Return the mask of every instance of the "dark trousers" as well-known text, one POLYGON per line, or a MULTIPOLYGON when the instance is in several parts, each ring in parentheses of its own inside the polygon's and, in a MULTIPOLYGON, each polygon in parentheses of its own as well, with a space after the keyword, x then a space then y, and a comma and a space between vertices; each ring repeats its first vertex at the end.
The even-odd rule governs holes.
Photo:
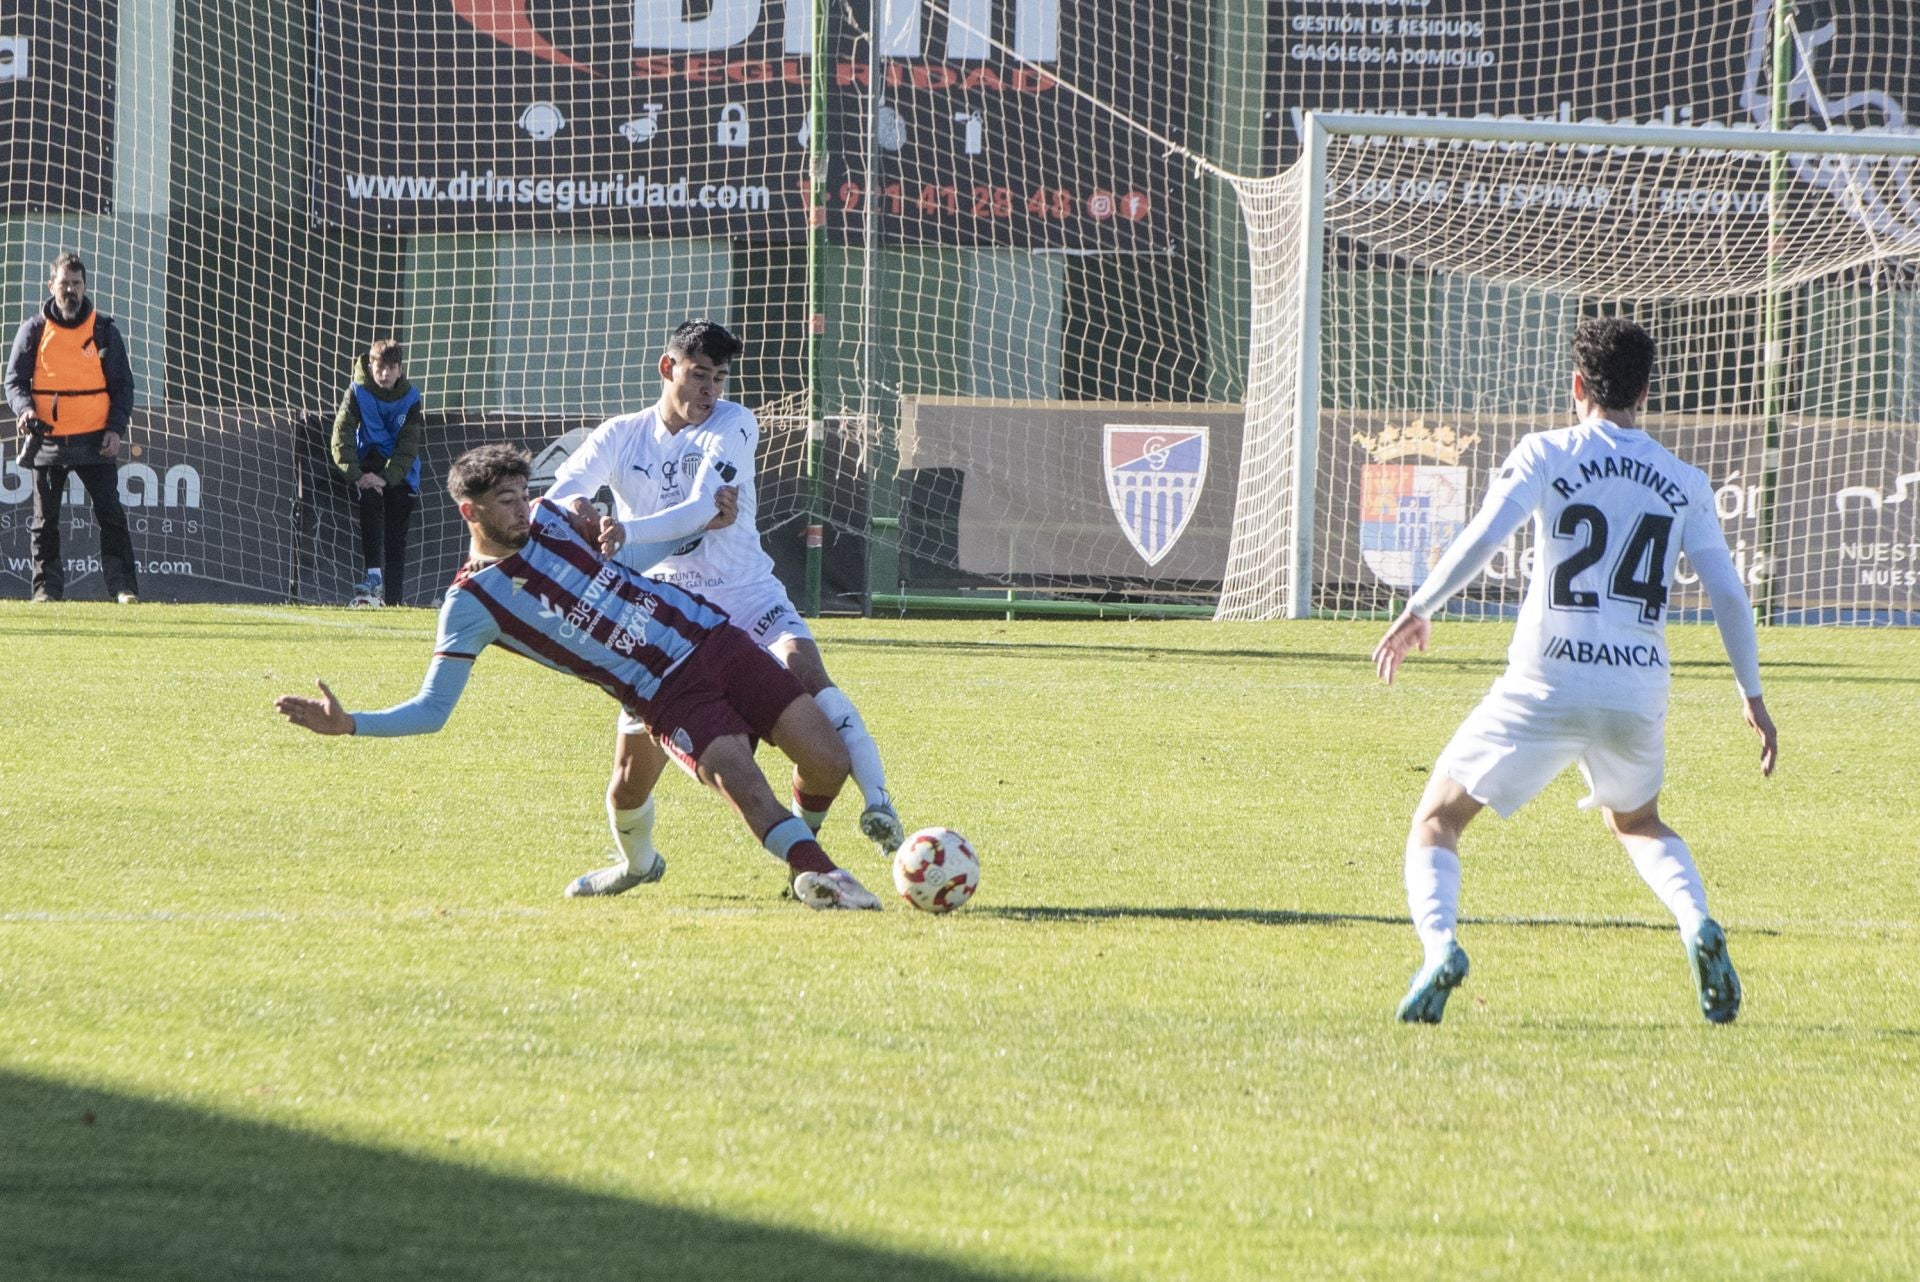
POLYGON ((118 468, 114 462, 93 464, 33 467, 34 493, 30 526, 33 594, 59 599, 65 595, 66 577, 60 553, 60 508, 69 473, 78 475, 90 499, 100 534, 100 556, 108 598, 138 591, 131 538, 126 514, 118 494, 118 468))
POLYGON ((407 547, 407 531, 417 497, 403 485, 388 485, 384 490, 358 490, 358 496, 362 553, 366 568, 382 568, 385 605, 398 605, 402 603, 407 547))

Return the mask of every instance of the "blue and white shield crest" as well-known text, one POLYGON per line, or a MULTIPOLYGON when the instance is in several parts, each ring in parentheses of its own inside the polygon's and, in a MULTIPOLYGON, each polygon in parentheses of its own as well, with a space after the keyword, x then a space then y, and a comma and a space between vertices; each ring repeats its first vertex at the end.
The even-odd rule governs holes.
POLYGON ((1192 518, 1205 478, 1208 449, 1207 427, 1168 427, 1107 424, 1104 428, 1105 481, 1111 506, 1130 543, 1149 566, 1157 564, 1171 551, 1192 518))

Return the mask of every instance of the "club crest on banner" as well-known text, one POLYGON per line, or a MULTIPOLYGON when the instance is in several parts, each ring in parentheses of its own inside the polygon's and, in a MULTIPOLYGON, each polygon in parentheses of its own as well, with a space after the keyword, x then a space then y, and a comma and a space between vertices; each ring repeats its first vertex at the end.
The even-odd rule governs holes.
POLYGON ((1405 426, 1388 425, 1377 435, 1356 434, 1353 438, 1370 459, 1362 468, 1360 527, 1361 551, 1365 563, 1380 581, 1397 589, 1411 590, 1421 582, 1466 522, 1468 469, 1458 462, 1480 440, 1477 434, 1461 436, 1449 425, 1431 426, 1417 419, 1405 426))
POLYGON ((1111 507, 1130 543, 1149 566, 1159 563, 1171 550, 1191 521, 1204 482, 1208 455, 1208 428, 1108 424, 1104 426, 1104 476, 1111 507))

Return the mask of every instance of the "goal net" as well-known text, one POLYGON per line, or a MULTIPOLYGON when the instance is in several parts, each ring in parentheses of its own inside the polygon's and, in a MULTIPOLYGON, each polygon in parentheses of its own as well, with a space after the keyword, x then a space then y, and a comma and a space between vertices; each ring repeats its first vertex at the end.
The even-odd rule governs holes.
MULTIPOLYGON (((810 542, 823 545, 825 609, 861 608, 868 593, 1029 586, 1213 602, 1230 526, 1244 339, 1213 349, 1203 339, 1213 225, 1236 257, 1238 217, 1224 185, 1199 194, 1160 136, 1183 131, 1221 18, 1155 2, 1112 7, 1083 0, 705 0, 145 0, 34 6, 0 21, 0 140, 8 154, 0 253, 19 317, 43 300, 48 263, 69 248, 88 262, 95 300, 128 334, 139 403, 121 469, 146 596, 344 603, 363 567, 356 499, 332 457, 332 426, 359 355, 377 338, 396 337, 427 413, 422 496, 413 520, 407 600, 431 603, 458 562, 465 539, 440 480, 454 455, 483 440, 524 443, 545 477, 600 419, 654 402, 661 344, 680 320, 710 315, 745 340, 728 393, 761 414, 759 526, 798 597, 810 542), (1171 440, 1181 471, 1152 467, 1171 440)), ((11 461, 0 466, 0 592, 24 591, 29 480, 11 461)), ((100 591, 90 508, 68 506, 65 547, 76 597, 100 591)), ((1242 94, 1241 108, 1257 140, 1258 100, 1242 94)))
MULTIPOLYGON (((1042 596, 1066 606, 1156 605, 1236 616, 1388 609, 1515 431, 1560 416, 1564 331, 1583 309, 1628 308, 1654 323, 1667 353, 1656 410, 1710 437, 1675 442, 1714 474, 1736 550, 1780 587, 1776 617, 1905 609, 1914 465, 1901 451, 1915 334, 1901 259, 1914 218, 1901 169, 1797 160, 1787 166, 1788 243, 1769 257, 1761 234, 1773 181, 1767 159, 1613 156, 1338 142, 1327 179, 1366 196, 1311 202, 1296 163, 1306 112, 1345 109, 1458 117, 1757 124, 1769 115, 1772 0, 1540 5, 1528 0, 1217 0, 108 0, 15 6, 0 15, 0 263, 17 319, 39 304, 53 256, 74 249, 129 340, 138 400, 119 472, 146 595, 159 599, 345 602, 364 567, 358 505, 331 447, 354 358, 378 337, 398 338, 428 419, 405 599, 430 604, 461 557, 465 535, 439 481, 454 455, 485 440, 525 444, 544 478, 601 419, 654 401, 660 345, 681 319, 711 315, 746 341, 729 393, 761 414, 758 521, 788 587, 827 610, 1042 596), (1686 208, 1599 217, 1537 201, 1400 200, 1399 191, 1608 186, 1631 167, 1686 208), (1300 219, 1325 219, 1313 328, 1302 330, 1300 219), (1850 459, 1823 517, 1794 459, 1850 459), (1609 32, 1610 75, 1594 77, 1591 31, 1609 32), (1848 604, 1828 592, 1841 579, 1881 595, 1848 604), (1646 236, 1633 266, 1604 238, 1646 236)), ((1801 0, 1786 91, 1795 126, 1899 128, 1920 105, 1920 41, 1904 0, 1801 0)), ((0 460, 0 596, 25 594, 31 479, 0 460)), ((76 500, 61 522, 73 595, 101 593, 91 508, 76 500)), ((1491 578, 1469 600, 1505 608, 1491 578)))
MULTIPOLYGON (((1313 118, 1302 161, 1278 178, 1241 186, 1254 253, 1257 306, 1244 467, 1221 618, 1351 616, 1395 611, 1477 509, 1491 475, 1523 433, 1568 422, 1571 331, 1582 316, 1619 313, 1643 322, 1661 345, 1644 427, 1709 476, 1734 559, 1764 617, 1783 622, 1909 622, 1920 603, 1915 489, 1920 486, 1920 233, 1919 138, 1330 116, 1313 118)), ((1530 553, 1523 530, 1448 609, 1458 615, 1511 612, 1523 594, 1530 553)), ((1683 564, 1674 608, 1698 611, 1704 600, 1683 564)))

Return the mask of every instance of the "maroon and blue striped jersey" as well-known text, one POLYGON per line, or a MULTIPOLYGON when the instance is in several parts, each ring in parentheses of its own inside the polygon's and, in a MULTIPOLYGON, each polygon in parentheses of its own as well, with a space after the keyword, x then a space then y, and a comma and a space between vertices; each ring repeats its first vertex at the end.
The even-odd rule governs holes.
POLYGON ((600 686, 641 718, 660 684, 712 630, 727 623, 727 615, 694 593, 657 581, 604 556, 582 539, 564 515, 547 502, 533 504, 528 544, 511 556, 488 563, 469 564, 456 577, 441 610, 435 658, 472 659, 490 643, 600 686))

